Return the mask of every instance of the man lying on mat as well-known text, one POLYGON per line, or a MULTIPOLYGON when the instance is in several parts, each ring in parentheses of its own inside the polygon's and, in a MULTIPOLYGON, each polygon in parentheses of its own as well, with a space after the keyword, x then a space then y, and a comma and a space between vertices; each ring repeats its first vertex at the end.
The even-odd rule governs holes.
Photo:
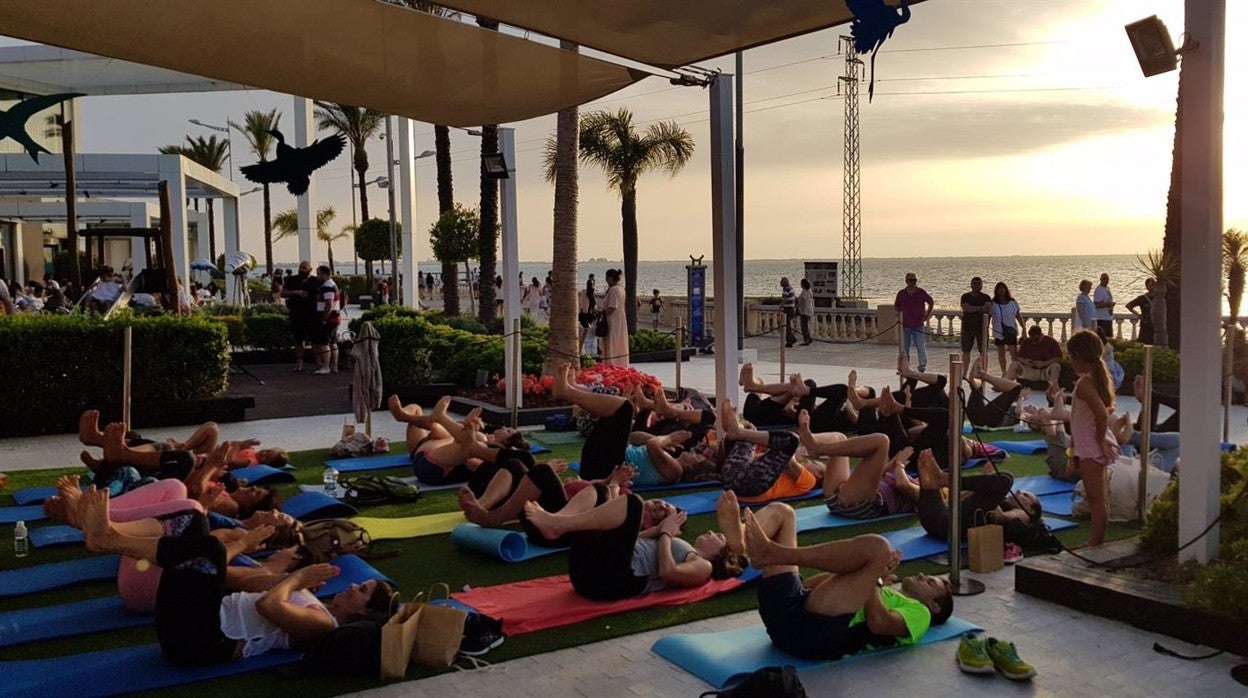
MULTIPOLYGON (((791 374, 788 382, 769 384, 764 383, 754 375, 753 364, 745 363, 739 372, 739 385, 748 392, 742 411, 744 418, 753 424, 770 426, 793 423, 798 413, 804 409, 812 414, 812 430, 816 432, 853 431, 854 424, 846 407, 850 386, 843 384, 833 384, 820 386, 810 379, 803 380, 799 373, 791 374)), ((858 397, 874 398, 874 393, 869 389, 859 389, 858 397)))
MULTIPOLYGON (((388 399, 389 410, 396 421, 406 424, 406 445, 412 460, 414 473, 421 482, 433 486, 468 481, 482 460, 470 454, 464 442, 455 439, 463 426, 448 415, 451 400, 449 396, 441 398, 429 415, 424 414, 419 405, 413 404, 404 406, 396 394, 388 399)), ((487 436, 479 430, 474 437, 484 445, 496 449, 495 459, 503 461, 514 457, 530 467, 534 464, 528 443, 518 431, 502 426, 487 436)))
POLYGON ((687 514, 660 500, 645 502, 636 494, 619 495, 616 488, 597 484, 578 493, 557 513, 546 512, 536 501, 524 505, 528 522, 538 530, 545 541, 558 541, 569 546, 568 571, 571 583, 577 593, 591 600, 610 601, 634 597, 669 587, 697 587, 713 579, 725 579, 739 575, 745 567, 738 548, 730 548, 724 535, 711 531, 699 536, 692 545, 679 538, 687 514), (646 527, 643 515, 646 508, 662 508, 661 518, 651 516, 658 522, 646 527))
POLYGON ((723 464, 720 478, 725 488, 734 492, 744 502, 764 502, 801 496, 814 489, 825 473, 820 461, 813 460, 806 464, 794 459, 800 442, 798 436, 788 431, 758 431, 742 425, 731 402, 724 400, 719 407, 719 421, 724 431, 723 452, 723 464))
POLYGON ((805 547, 797 546, 795 512, 784 503, 773 503, 757 512, 745 511, 744 526, 726 526, 725 533, 729 540, 744 541, 753 566, 764 571, 757 587, 759 614, 775 647, 796 657, 813 660, 833 660, 870 648, 914 644, 933 625, 944 623, 953 613, 953 599, 947 580, 919 574, 902 580, 900 592, 885 583, 893 581, 901 556, 883 537, 872 534, 805 547), (824 572, 802 582, 798 567, 818 568, 824 572))

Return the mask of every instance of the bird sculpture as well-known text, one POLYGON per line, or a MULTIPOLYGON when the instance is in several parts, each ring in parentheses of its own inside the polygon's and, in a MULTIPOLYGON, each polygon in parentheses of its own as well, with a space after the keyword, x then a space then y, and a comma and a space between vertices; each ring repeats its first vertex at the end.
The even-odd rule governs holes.
POLYGON ((306 194, 312 173, 330 162, 342 153, 346 144, 345 136, 338 134, 317 140, 303 148, 298 148, 287 145, 281 132, 274 130, 268 131, 277 141, 274 159, 260 162, 240 168, 241 173, 250 181, 260 184, 285 183, 289 192, 297 196, 306 194))
POLYGON ((8 110, 0 113, 0 140, 10 138, 23 146, 31 158, 37 163, 39 153, 51 153, 48 149, 36 142, 26 131, 26 124, 30 117, 37 113, 62 102, 82 95, 78 93, 63 93, 32 97, 16 104, 8 110))
POLYGON ((900 8, 896 10, 886 4, 884 0, 846 0, 848 7, 855 17, 851 25, 851 35, 854 41, 855 49, 859 54, 871 52, 871 72, 869 84, 869 102, 873 98, 874 86, 874 69, 876 54, 885 41, 891 37, 896 27, 907 22, 912 15, 907 0, 901 0, 900 8))

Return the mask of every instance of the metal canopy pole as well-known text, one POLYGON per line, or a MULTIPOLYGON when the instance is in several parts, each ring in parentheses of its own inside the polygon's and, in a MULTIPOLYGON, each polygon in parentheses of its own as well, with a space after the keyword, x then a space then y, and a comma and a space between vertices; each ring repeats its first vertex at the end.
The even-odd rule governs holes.
POLYGON ((738 395, 736 373, 740 353, 737 348, 738 316, 734 309, 738 307, 737 280, 740 270, 736 265, 735 196, 733 177, 733 139, 732 84, 730 75, 720 74, 712 77, 709 85, 711 149, 711 195, 714 295, 716 310, 714 317, 715 339, 716 397, 719 402, 729 400, 736 404, 738 395))
POLYGON ((962 423, 963 419, 961 395, 961 386, 963 371, 960 354, 950 354, 949 383, 950 388, 949 411, 949 500, 950 528, 948 537, 949 543, 949 579, 954 595, 963 596, 976 595, 985 591, 985 585, 977 580, 961 577, 961 544, 962 536, 960 512, 961 504, 962 423))
POLYGON ((509 333, 505 340, 505 367, 506 401, 509 409, 514 410, 523 407, 522 384, 521 337, 518 333, 520 325, 520 290, 516 281, 519 275, 516 163, 515 156, 515 133, 513 128, 497 128, 499 149, 505 161, 508 177, 500 181, 501 245, 503 288, 503 327, 508 329, 509 333))

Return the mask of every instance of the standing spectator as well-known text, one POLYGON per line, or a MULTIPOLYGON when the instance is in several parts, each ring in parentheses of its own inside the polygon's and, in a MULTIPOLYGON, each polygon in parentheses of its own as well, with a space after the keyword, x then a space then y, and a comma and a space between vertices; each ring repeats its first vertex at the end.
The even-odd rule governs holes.
MULTIPOLYGON (((964 366, 970 366, 970 356, 972 347, 977 345, 981 359, 985 359, 984 317, 990 310, 991 298, 982 291, 983 282, 981 278, 977 276, 972 278, 970 282, 971 290, 961 296, 961 308, 962 312, 961 327, 961 343, 962 361, 964 366)), ((986 359, 983 363, 986 368, 986 359)))
POLYGON ((312 274, 310 261, 300 261, 297 274, 288 276, 284 279, 281 294, 288 308, 296 363, 294 371, 299 372, 304 370, 304 355, 307 342, 312 339, 311 334, 315 321, 315 295, 321 284, 312 274))
POLYGON ((500 275, 496 275, 494 282, 495 288, 495 302, 499 317, 502 316, 504 303, 503 284, 503 277, 500 275))
POLYGON ((1154 344, 1154 326, 1152 316, 1152 308, 1156 281, 1151 277, 1145 279, 1146 292, 1138 296, 1125 305, 1128 311, 1139 316, 1139 324, 1138 341, 1147 344, 1154 344))
POLYGON ((379 297, 380 295, 382 305, 389 305, 390 301, 390 286, 387 279, 383 278, 380 282, 379 287, 379 297))
POLYGON ((917 286, 917 276, 913 273, 908 273, 905 278, 906 286, 898 292, 895 299, 894 308, 900 315, 903 344, 901 353, 908 363, 911 346, 916 347, 919 372, 925 372, 926 368, 925 325, 934 308, 934 302, 931 296, 923 289, 917 286))
POLYGON ((792 320, 796 313, 796 295, 790 284, 788 277, 781 277, 780 284, 782 293, 781 300, 781 305, 785 320, 784 331, 785 329, 785 343, 786 347, 792 347, 797 342, 792 327, 792 320))
POLYGON ((270 286, 270 291, 273 303, 280 305, 285 305, 285 301, 282 294, 286 277, 279 272, 274 274, 270 286))
POLYGON ((804 278, 799 282, 802 290, 797 299, 796 305, 803 339, 802 346, 809 346, 813 342, 810 332, 810 323, 814 313, 815 306, 811 284, 808 279, 804 278))
POLYGON ((1102 337, 1107 339, 1113 336, 1112 327, 1114 301, 1109 286, 1109 277, 1108 273, 1101 273, 1100 278, 1100 284, 1096 287, 1093 297, 1096 323, 1100 330, 1102 337))
POLYGON ((653 289, 651 298, 649 302, 651 310, 653 326, 653 330, 659 331, 660 320, 664 302, 660 295, 660 289, 653 289))
POLYGON ((1083 279, 1079 285, 1079 294, 1076 299, 1074 322, 1074 331, 1083 329, 1094 330, 1096 326, 1096 311, 1093 300, 1089 295, 1092 289, 1092 284, 1091 280, 1083 279))
POLYGON ((427 298, 432 299, 434 290, 434 278, 432 273, 426 273, 424 281, 425 290, 427 298))
POLYGON ((1014 300, 1007 285, 1003 282, 998 282, 995 286, 991 308, 992 326, 1001 373, 1005 373, 1008 365, 1005 358, 1008 349, 1011 363, 1017 360, 1017 348, 1021 324, 1021 317, 1018 303, 1014 300))
POLYGON ((586 353, 587 339, 594 336, 590 331, 595 319, 587 287, 579 290, 577 295, 578 307, 578 322, 580 329, 579 335, 578 350, 581 353, 586 353))
POLYGON ((541 291, 541 286, 538 277, 533 276, 529 285, 523 287, 521 305, 524 315, 530 317, 535 317, 535 312, 539 306, 541 291))
POLYGON ((550 316, 549 310, 551 297, 553 292, 553 280, 548 272, 546 280, 540 291, 539 303, 539 307, 545 316, 548 323, 550 316))
POLYGON ((338 373, 338 358, 337 333, 341 317, 341 294, 331 275, 331 271, 328 266, 322 265, 317 268, 316 280, 320 284, 315 294, 315 322, 312 340, 316 357, 317 368, 314 374, 338 373))
POLYGON ((1010 380, 1025 382, 1044 382, 1051 389, 1057 386, 1061 371, 1062 348, 1057 340, 1043 333, 1039 325, 1033 325, 1028 331, 1026 338, 1022 339, 1018 347, 1017 360, 1011 364, 1004 377, 1010 380))
POLYGON ((604 363, 622 366, 629 366, 629 337, 625 306, 626 298, 625 290, 621 282, 621 272, 617 269, 609 269, 606 273, 608 286, 603 309, 608 331, 606 336, 601 341, 601 349, 604 363))

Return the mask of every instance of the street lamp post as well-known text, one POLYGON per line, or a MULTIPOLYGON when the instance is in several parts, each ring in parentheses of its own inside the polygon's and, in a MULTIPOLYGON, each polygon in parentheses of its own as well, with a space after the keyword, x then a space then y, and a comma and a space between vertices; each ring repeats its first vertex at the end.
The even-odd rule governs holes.
MULTIPOLYGON (((395 204, 394 186, 388 186, 389 222, 389 228, 391 244, 391 271, 394 288, 394 298, 401 298, 401 282, 399 278, 397 267, 397 257, 398 253, 395 204)), ((393 171, 394 162, 393 147, 392 116, 386 115, 386 138, 387 178, 390 183, 394 182, 393 171)))
POLYGON ((232 131, 227 127, 222 127, 206 123, 196 119, 188 119, 188 122, 208 129, 226 134, 227 138, 227 156, 229 160, 230 175, 230 179, 234 180, 234 173, 232 153, 233 152, 232 143, 232 131))

